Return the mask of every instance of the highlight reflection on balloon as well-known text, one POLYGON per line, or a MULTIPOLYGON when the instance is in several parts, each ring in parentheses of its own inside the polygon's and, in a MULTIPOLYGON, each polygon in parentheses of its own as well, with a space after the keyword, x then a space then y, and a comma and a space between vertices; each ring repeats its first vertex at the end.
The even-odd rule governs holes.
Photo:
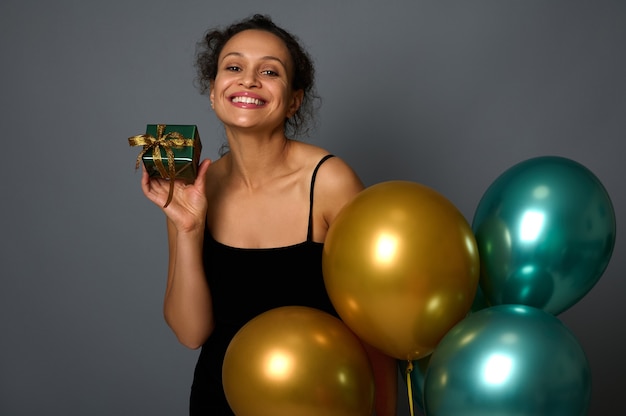
POLYGON ((478 285, 479 269, 478 251, 471 227, 454 205, 439 193, 423 185, 407 181, 391 181, 377 184, 365 189, 343 208, 329 229, 324 247, 322 264, 326 289, 335 308, 345 323, 364 341, 393 357, 405 360, 414 360, 430 354, 443 335, 469 312, 478 285))
POLYGON ((582 416, 587 414, 591 392, 590 369, 585 353, 575 337, 555 316, 537 308, 524 305, 501 305, 487 308, 471 314, 446 334, 431 356, 424 378, 424 406, 428 416, 478 415, 485 416, 521 416, 554 415, 582 416))
POLYGON ((616 227, 614 210, 606 190, 594 174, 577 162, 562 157, 546 156, 527 160, 512 167, 499 176, 487 190, 480 201, 472 223, 480 255, 481 268, 480 285, 489 304, 522 304, 536 307, 556 315, 566 310, 587 294, 600 278, 608 264, 614 247, 616 227))
POLYGON ((227 399, 236 416, 291 416, 295 415, 310 416, 370 416, 373 410, 374 390, 374 379, 368 357, 362 344, 344 323, 329 314, 313 308, 297 306, 287 306, 268 311, 254 318, 239 330, 229 345, 223 363, 222 380, 227 399))

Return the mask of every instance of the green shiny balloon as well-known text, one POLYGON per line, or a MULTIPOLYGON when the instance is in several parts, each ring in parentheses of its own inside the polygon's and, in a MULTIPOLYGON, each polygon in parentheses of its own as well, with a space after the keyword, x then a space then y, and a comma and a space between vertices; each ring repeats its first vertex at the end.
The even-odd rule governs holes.
POLYGON ((586 355, 575 337, 555 316, 540 309, 524 305, 497 305, 471 314, 452 328, 443 338, 431 355, 424 377, 423 393, 425 414, 429 416, 522 416, 555 415, 579 416, 587 415, 591 393, 590 367, 586 355))
POLYGON ((487 302, 487 301, 481 288, 478 285, 477 290, 469 313, 473 313, 488 307, 490 306, 487 302))
POLYGON ((493 182, 480 200, 472 222, 480 257, 480 287, 489 305, 518 304, 532 306, 557 315, 574 305, 590 291, 605 271, 613 251, 616 233, 615 214, 611 200, 605 188, 591 171, 579 163, 563 157, 545 156, 526 160, 508 169, 493 182))

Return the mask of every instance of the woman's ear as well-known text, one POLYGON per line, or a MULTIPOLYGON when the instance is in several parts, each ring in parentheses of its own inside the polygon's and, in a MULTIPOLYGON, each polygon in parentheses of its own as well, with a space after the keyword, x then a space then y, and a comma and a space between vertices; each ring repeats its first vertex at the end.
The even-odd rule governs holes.
POLYGON ((209 95, 211 108, 214 108, 214 80, 211 80, 209 84, 209 95))
POLYGON ((291 104, 287 112, 286 116, 287 118, 291 118, 298 110, 302 103, 304 94, 304 91, 300 89, 301 90, 294 91, 291 104))

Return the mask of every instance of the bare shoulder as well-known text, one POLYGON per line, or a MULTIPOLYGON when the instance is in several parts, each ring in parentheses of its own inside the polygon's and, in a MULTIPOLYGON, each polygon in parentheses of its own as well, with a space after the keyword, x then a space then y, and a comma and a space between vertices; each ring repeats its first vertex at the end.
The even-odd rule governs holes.
POLYGON ((351 201, 359 192, 363 190, 364 186, 358 175, 351 166, 338 156, 335 156, 328 159, 320 166, 316 177, 315 186, 315 203, 318 208, 318 212, 322 212, 326 223, 330 225, 343 206, 351 201))
POLYGON ((316 185, 327 192, 345 192, 354 191, 358 192, 363 188, 363 184, 357 174, 350 165, 337 155, 329 158, 320 165, 317 176, 316 185))
POLYGON ((321 186, 331 186, 354 185, 361 186, 361 182, 358 176, 352 168, 344 160, 325 149, 308 143, 293 141, 294 147, 297 148, 297 153, 302 155, 303 159, 307 161, 305 164, 311 164, 316 165, 320 163, 322 159, 330 155, 334 156, 325 160, 319 167, 316 182, 316 188, 318 181, 323 183, 321 186))

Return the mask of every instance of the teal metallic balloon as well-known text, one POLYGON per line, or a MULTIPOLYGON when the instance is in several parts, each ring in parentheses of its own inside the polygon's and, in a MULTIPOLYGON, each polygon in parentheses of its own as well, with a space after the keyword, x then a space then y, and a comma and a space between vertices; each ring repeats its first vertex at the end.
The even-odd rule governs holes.
POLYGON ((472 222, 480 257, 480 286, 488 305, 517 304, 532 306, 557 315, 574 305, 590 291, 604 273, 612 254, 616 236, 616 222, 614 208, 606 189, 591 171, 579 163, 563 157, 545 156, 526 160, 508 169, 493 182, 480 200, 472 222))
POLYGON ((477 289, 472 305, 470 309, 470 313, 473 313, 486 308, 490 306, 487 302, 487 301, 483 292, 479 285, 477 289))
POLYGON ((587 415, 591 396, 591 379, 589 363, 582 348, 573 334, 555 316, 540 309, 524 305, 497 305, 473 313, 455 325, 442 339, 432 354, 424 378, 424 405, 426 416, 478 415, 483 416, 520 416, 555 415, 580 416, 587 415))

